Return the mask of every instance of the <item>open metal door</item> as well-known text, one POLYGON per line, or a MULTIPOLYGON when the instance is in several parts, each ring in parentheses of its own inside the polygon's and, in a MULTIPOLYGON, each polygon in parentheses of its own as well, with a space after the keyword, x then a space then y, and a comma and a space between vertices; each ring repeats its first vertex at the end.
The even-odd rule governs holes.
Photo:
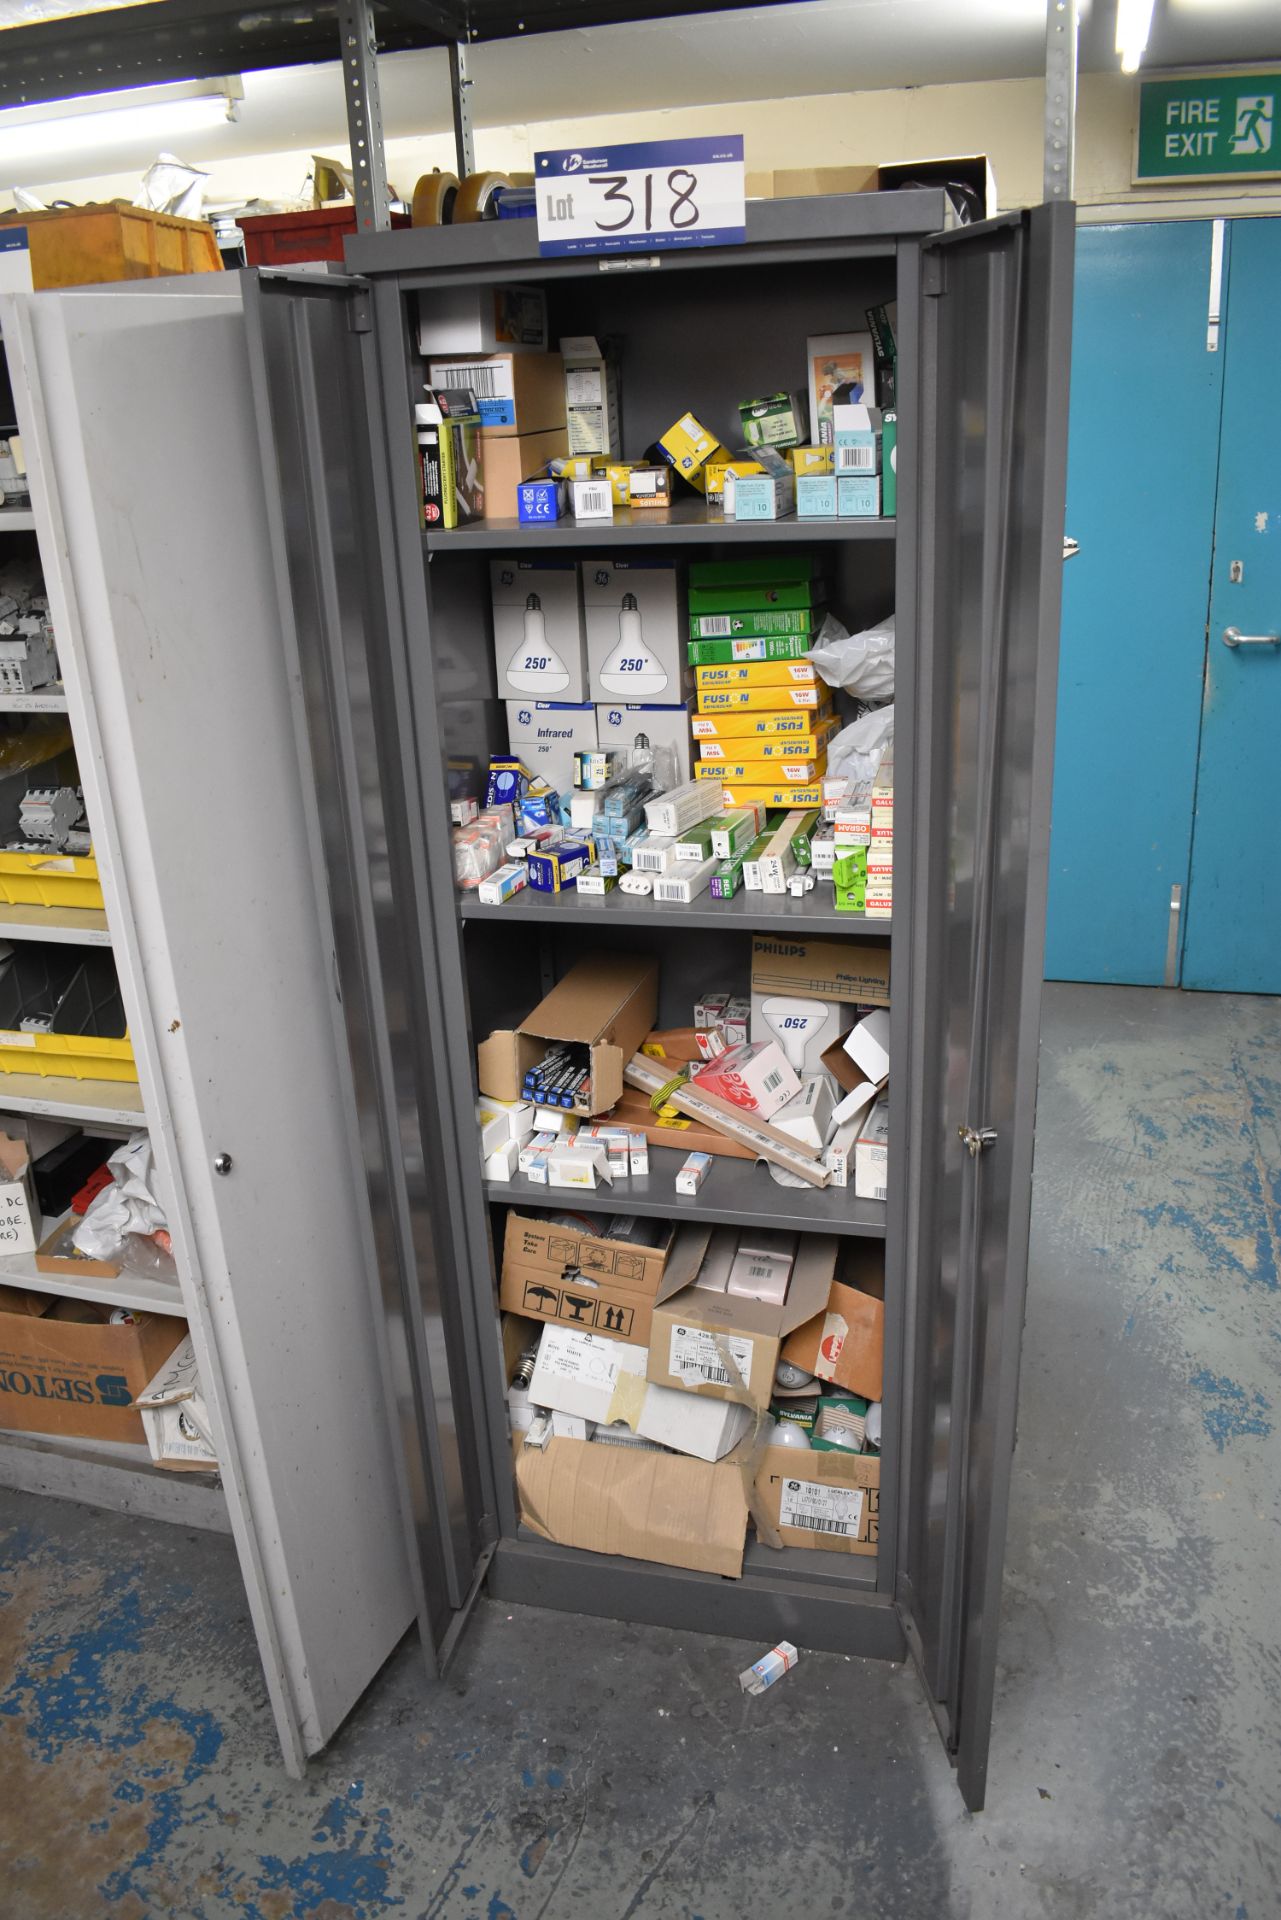
POLYGON ((315 861, 322 879, 351 1071, 351 1109, 373 1215, 388 1386, 424 1646, 433 1667, 444 1668, 483 1578, 495 1540, 491 1473, 481 1424, 475 1331, 462 1312, 456 1249, 461 1248, 459 1141, 441 1126, 433 1066, 447 1050, 435 977, 432 883, 452 899, 448 835, 428 803, 442 770, 420 765, 413 716, 427 657, 420 532, 415 511, 411 414, 401 440, 391 445, 383 429, 383 388, 365 283, 333 275, 241 275, 278 581, 282 638, 295 668, 297 748, 318 801, 315 861))
POLYGON ((971 1809, 984 1800, 1026 1280, 1061 578, 1074 212, 1058 204, 935 237, 923 247, 917 469, 907 510, 918 528, 916 691, 895 743, 918 808, 905 917, 896 910, 895 994, 909 997, 911 1044, 899 1138, 906 1174, 898 1196, 907 1297, 897 1599, 907 1636, 971 1809))

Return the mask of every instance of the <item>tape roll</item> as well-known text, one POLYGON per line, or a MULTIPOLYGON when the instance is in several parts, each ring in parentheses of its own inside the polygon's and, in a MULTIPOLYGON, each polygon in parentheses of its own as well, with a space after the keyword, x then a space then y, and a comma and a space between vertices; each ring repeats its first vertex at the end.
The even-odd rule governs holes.
POLYGON ((415 227, 439 226, 453 221, 459 186, 457 177, 451 173, 434 171, 421 177, 415 186, 411 206, 411 224, 415 227))
POLYGON ((469 174, 460 186, 452 217, 455 224, 480 220, 486 218, 486 211, 496 189, 512 185, 509 175, 500 171, 469 174))

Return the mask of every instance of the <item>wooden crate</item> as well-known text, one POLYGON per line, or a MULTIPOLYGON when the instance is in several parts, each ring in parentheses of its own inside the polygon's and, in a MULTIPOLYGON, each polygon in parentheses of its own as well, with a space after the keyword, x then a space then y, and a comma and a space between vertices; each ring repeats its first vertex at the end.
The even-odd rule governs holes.
POLYGON ((0 216, 0 227, 24 226, 28 228, 33 285, 37 290, 170 275, 222 270, 222 259, 211 225, 125 205, 112 204, 32 213, 11 213, 0 216))

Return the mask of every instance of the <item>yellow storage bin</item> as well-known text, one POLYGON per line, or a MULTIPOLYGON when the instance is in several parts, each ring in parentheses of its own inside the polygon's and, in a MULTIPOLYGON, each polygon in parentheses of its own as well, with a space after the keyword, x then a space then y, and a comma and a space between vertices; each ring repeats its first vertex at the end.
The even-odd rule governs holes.
POLYGON ((0 900, 7 904, 35 905, 79 909, 102 909, 104 904, 96 860, 91 856, 75 856, 51 853, 0 851, 0 900))
POLYGON ((138 1078, 113 959, 109 952, 22 943, 0 969, 0 1072, 136 1083, 138 1078), (23 1019, 49 1018, 50 1031, 23 1031, 23 1019))

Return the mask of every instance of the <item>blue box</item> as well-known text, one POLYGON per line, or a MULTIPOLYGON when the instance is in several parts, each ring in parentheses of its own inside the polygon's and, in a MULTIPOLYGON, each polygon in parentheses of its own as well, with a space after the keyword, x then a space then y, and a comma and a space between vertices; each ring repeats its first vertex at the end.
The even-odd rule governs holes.
POLYGON ((518 520, 522 523, 546 524, 554 522, 564 515, 566 503, 566 491, 563 481, 549 477, 520 483, 517 490, 518 520))
POLYGON ((531 853, 527 860, 529 886, 534 891, 559 892, 575 888, 578 874, 594 864, 595 848, 593 842, 571 842, 566 839, 544 853, 531 853))
POLYGON ((796 511, 799 518, 836 518, 838 511, 838 494, 836 477, 832 474, 810 474, 798 476, 796 483, 796 511))
POLYGON ((860 476, 837 476, 838 517, 880 517, 880 482, 879 475, 860 476))
POLYGON ((736 478, 734 496, 734 518, 739 521, 754 520, 773 520, 785 517, 793 511, 795 506, 794 480, 789 476, 761 475, 740 475, 736 478))

